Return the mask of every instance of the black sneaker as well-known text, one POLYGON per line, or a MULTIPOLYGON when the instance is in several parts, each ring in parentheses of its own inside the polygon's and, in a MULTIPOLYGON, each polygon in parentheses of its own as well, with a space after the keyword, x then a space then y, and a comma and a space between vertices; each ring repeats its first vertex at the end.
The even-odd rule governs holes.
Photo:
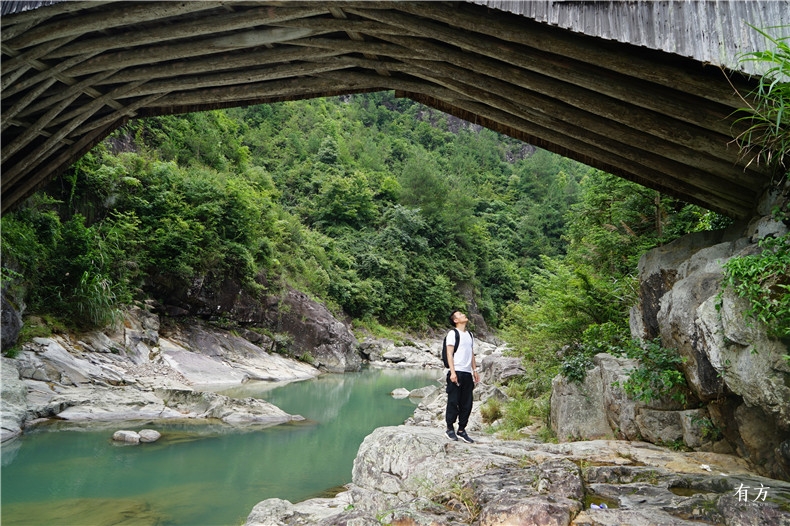
POLYGON ((466 430, 459 430, 456 437, 460 437, 464 442, 469 443, 474 443, 474 441, 469 437, 465 431, 466 430))
POLYGON ((455 431, 452 429, 448 429, 445 434, 449 440, 456 441, 458 440, 458 437, 456 435, 455 431))

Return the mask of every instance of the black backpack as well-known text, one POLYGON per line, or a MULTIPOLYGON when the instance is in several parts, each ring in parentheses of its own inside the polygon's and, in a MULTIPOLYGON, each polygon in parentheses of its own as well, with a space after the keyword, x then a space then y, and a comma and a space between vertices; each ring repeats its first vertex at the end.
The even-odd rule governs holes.
MULTIPOLYGON (((446 340, 447 338, 446 335, 442 343, 441 353, 441 357, 445 368, 449 368, 449 364, 447 358, 447 344, 446 340)), ((455 343, 453 353, 454 354, 457 349, 460 342, 460 336, 459 332, 457 328, 453 328, 455 335, 455 343)), ((472 343, 474 346, 474 337, 472 333, 469 333, 472 338, 472 343)))

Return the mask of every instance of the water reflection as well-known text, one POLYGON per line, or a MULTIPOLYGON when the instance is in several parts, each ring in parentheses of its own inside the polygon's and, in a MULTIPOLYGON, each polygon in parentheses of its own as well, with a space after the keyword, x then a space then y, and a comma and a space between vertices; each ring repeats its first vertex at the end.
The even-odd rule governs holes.
MULTIPOLYGON (((247 384, 227 395, 264 398, 287 412, 304 416, 307 421, 242 432, 224 427, 171 424, 153 426, 164 435, 157 443, 118 447, 110 439, 113 430, 67 430, 55 432, 38 431, 2 447, 2 524, 152 524, 183 525, 241 524, 257 501, 276 496, 296 503, 350 481, 352 463, 362 439, 376 427, 402 423, 415 409, 411 401, 394 399, 388 394, 397 387, 412 389, 436 383, 436 372, 368 371, 362 373, 329 375, 272 389, 264 384, 247 384), (55 509, 63 513, 60 521, 51 521, 55 509)), ((153 427, 149 424, 130 428, 153 427)))

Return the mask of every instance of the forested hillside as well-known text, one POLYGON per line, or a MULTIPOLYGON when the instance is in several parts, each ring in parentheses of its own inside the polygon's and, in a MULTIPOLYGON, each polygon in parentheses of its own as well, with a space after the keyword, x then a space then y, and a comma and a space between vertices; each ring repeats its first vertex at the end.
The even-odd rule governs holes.
POLYGON ((120 305, 186 290, 198 279, 209 282, 235 278, 251 292, 291 285, 325 302, 336 314, 351 317, 355 326, 375 331, 390 327, 418 332, 445 325, 449 309, 474 301, 487 324, 535 364, 521 388, 535 396, 546 393, 550 379, 564 361, 571 371, 595 351, 627 338, 627 311, 633 301, 636 264, 643 251, 691 231, 721 226, 721 217, 604 173, 386 93, 282 103, 133 121, 99 145, 64 175, 2 219, 3 284, 25 291, 26 313, 84 327, 105 324, 120 305))

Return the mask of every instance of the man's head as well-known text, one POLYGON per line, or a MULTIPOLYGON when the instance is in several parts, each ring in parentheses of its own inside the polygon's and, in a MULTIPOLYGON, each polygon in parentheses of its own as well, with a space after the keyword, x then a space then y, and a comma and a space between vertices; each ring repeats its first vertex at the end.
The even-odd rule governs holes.
POLYGON ((454 309, 449 317, 450 326, 455 327, 460 323, 464 323, 468 321, 466 315, 461 311, 457 309, 454 309))

